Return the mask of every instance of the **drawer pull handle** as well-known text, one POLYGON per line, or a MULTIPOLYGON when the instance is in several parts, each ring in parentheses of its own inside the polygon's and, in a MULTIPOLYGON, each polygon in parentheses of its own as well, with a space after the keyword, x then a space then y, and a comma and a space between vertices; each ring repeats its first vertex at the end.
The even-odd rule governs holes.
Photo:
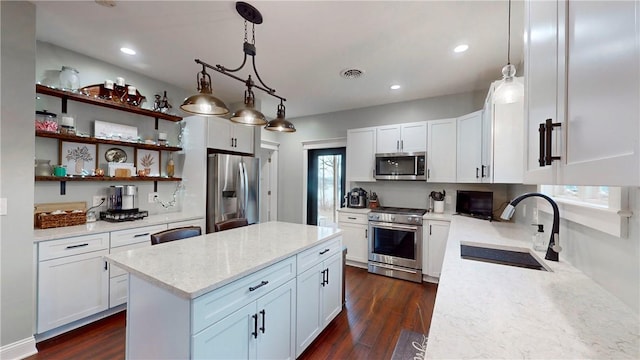
POLYGON ((258 318, 257 314, 253 314, 252 317, 254 321, 254 331, 250 334, 254 336, 254 339, 257 338, 258 332, 258 318))
POLYGON ((322 255, 330 251, 331 250, 327 248, 327 249, 322 250, 324 251, 319 252, 320 255, 322 255))
POLYGON ((260 313, 262 316, 262 327, 261 325, 260 330, 264 335, 265 331, 265 311, 264 309, 260 311, 260 313))
POLYGON ((150 233, 148 232, 146 233, 138 234, 134 235, 134 238, 146 236, 150 235, 150 233))
POLYGON ((268 284, 270 282, 263 280, 260 284, 255 286, 249 287, 249 292, 254 291, 259 288, 268 284))
POLYGON ((67 246, 66 249, 71 249, 83 247, 90 245, 87 243, 82 243, 84 244, 73 245, 67 246))
POLYGON ((348 217, 348 219, 352 220, 356 220, 358 218, 354 217, 348 217))

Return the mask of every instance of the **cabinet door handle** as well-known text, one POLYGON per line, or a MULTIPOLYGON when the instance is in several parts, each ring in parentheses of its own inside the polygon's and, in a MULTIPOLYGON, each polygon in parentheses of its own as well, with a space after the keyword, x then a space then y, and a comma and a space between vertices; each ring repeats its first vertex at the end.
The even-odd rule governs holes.
POLYGON ((402 151, 404 147, 403 146, 403 140, 401 140, 400 143, 400 148, 402 151))
POLYGON ((270 282, 263 280, 261 283, 255 286, 249 287, 249 291, 251 292, 254 291, 259 288, 268 284, 270 282))
POLYGON ((104 261, 104 270, 107 271, 108 269, 108 262, 106 261, 104 261))
POLYGON ((328 248, 324 249, 325 250, 319 252, 319 255, 322 255, 330 251, 330 250, 331 249, 328 248))
POLYGON ((553 161, 561 159, 561 156, 552 156, 552 135, 554 127, 559 127, 562 125, 559 123, 553 123, 551 119, 546 119, 545 123, 546 131, 545 148, 546 152, 545 157, 545 165, 551 165, 553 161))
POLYGON ((368 229, 365 229, 365 239, 369 238, 368 237, 368 229))
POLYGON ((148 236, 151 234, 148 232, 146 233, 138 234, 134 235, 134 238, 146 236, 148 236))
POLYGON ((66 249, 71 249, 83 247, 90 245, 87 243, 82 243, 84 244, 73 245, 67 246, 66 249))
POLYGON ((348 219, 352 220, 356 220, 358 218, 354 217, 348 217, 348 219))
POLYGON ((476 167, 476 178, 479 178, 479 169, 480 168, 476 167))
POLYGON ((324 287, 326 284, 326 269, 322 271, 322 280, 321 285, 324 287))
POLYGON ((326 283, 328 286, 329 282, 329 268, 327 268, 326 271, 326 283))
POLYGON ((260 313, 262 316, 262 327, 261 325, 260 330, 264 335, 265 331, 265 311, 264 309, 260 311, 260 313))
POLYGON ((234 145, 234 140, 232 136, 230 146, 233 147, 234 145))
POLYGON ((234 147, 237 147, 237 138, 234 138, 234 147))
POLYGON ((484 165, 481 165, 481 177, 483 178, 487 176, 489 175, 485 175, 485 169, 488 167, 484 165))
POLYGON ((546 130, 545 123, 540 123, 539 126, 539 166, 544 168, 545 164, 545 134, 546 130))
POLYGON ((397 140, 396 149, 399 150, 400 150, 400 142, 401 141, 397 140))
POLYGON ((254 339, 257 338, 258 332, 258 318, 257 314, 253 314, 252 317, 254 321, 254 331, 250 334, 254 336, 254 339))
POLYGON ((429 225, 429 235, 432 235, 432 225, 429 225))

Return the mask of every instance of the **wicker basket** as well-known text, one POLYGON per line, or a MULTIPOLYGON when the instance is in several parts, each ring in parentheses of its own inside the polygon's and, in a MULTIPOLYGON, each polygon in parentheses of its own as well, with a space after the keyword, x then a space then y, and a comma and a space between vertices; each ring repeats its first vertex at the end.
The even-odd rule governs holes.
POLYGON ((86 222, 86 202, 72 202, 69 203, 36 204, 34 211, 34 218, 35 228, 44 229, 69 226, 85 224, 86 222), (63 213, 56 213, 61 211, 63 213))

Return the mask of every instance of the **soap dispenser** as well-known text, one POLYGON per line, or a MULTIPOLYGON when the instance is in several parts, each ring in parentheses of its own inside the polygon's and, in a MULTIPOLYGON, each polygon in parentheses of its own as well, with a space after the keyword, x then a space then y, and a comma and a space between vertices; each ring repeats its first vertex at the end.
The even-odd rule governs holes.
POLYGON ((532 224, 533 226, 537 226, 538 228, 536 232, 532 235, 533 248, 537 251, 541 251, 546 250, 545 237, 544 232, 544 228, 543 224, 532 224))

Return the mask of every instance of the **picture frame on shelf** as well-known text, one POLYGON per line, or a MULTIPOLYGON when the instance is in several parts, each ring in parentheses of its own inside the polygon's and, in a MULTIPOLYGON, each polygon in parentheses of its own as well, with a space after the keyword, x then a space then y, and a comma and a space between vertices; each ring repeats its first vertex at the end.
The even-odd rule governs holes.
POLYGON ((67 169, 67 175, 84 175, 86 176, 91 175, 96 167, 96 144, 77 143, 75 142, 61 141, 60 146, 59 157, 61 165, 66 165, 67 169))
POLYGON ((160 176, 160 151, 154 150, 140 149, 136 149, 136 168, 140 174, 142 169, 145 176, 160 176))

